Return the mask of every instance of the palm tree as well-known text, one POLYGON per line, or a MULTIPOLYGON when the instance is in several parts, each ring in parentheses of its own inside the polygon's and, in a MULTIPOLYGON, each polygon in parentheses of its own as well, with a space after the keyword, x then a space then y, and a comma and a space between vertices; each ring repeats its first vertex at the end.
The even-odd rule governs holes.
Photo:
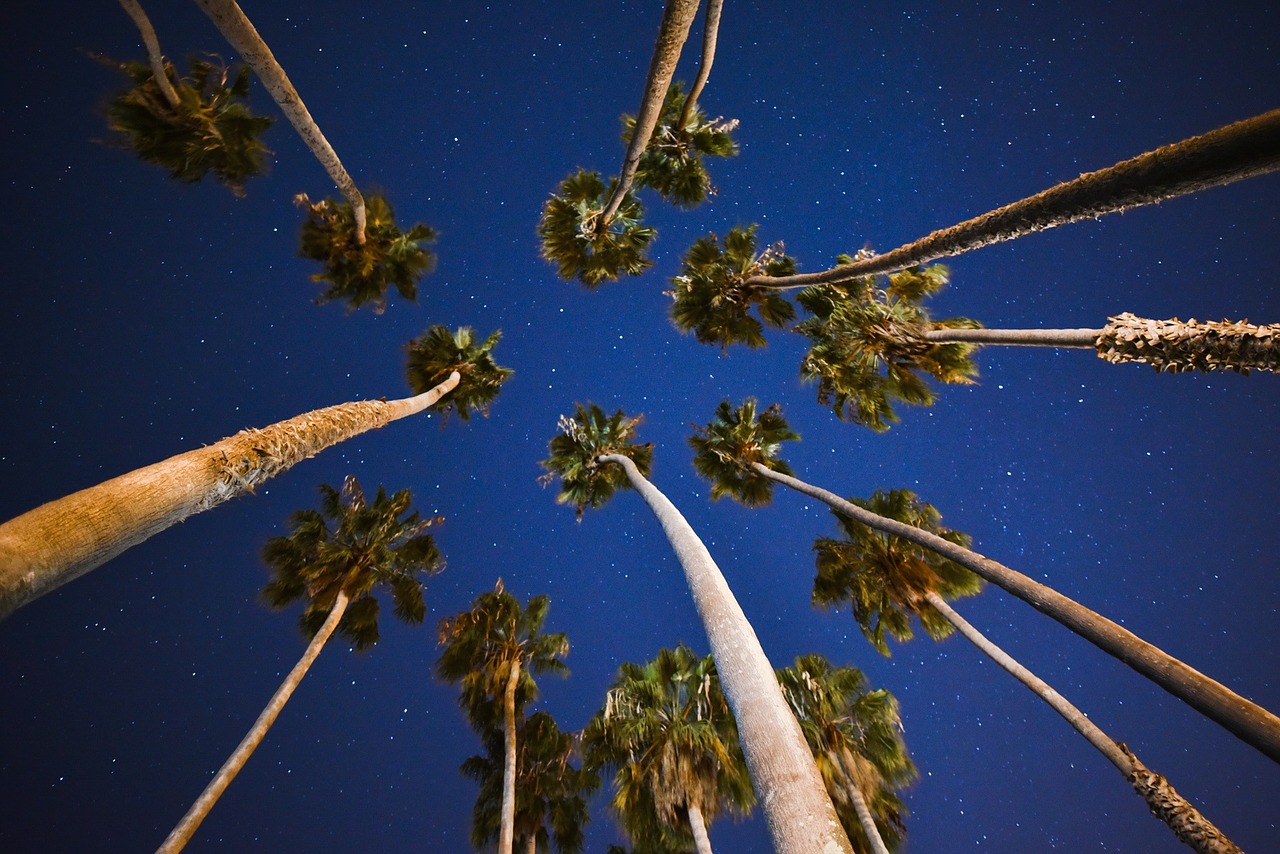
POLYGON ((245 181, 266 171, 266 156, 270 153, 260 138, 273 119, 253 114, 244 102, 248 92, 248 71, 244 67, 234 74, 216 62, 192 59, 190 77, 180 77, 173 65, 164 59, 150 21, 136 0, 120 0, 121 5, 137 25, 148 54, 148 63, 122 63, 102 57, 94 57, 129 77, 134 85, 111 101, 106 110, 109 127, 143 160, 168 170, 172 178, 187 183, 195 183, 211 172, 238 197, 243 197, 245 181))
POLYGON ((781 484, 823 502, 839 515, 928 549, 1009 592, 1129 666, 1275 760, 1280 761, 1280 718, 1090 609, 1019 572, 934 533, 878 515, 831 492, 791 476, 779 456, 781 443, 794 437, 776 405, 766 410, 770 419, 755 419, 756 401, 751 400, 735 410, 728 401, 721 402, 712 421, 689 439, 695 450, 695 468, 714 483, 713 497, 747 495, 756 506, 768 502, 774 484, 781 484))
MULTIPOLYGON (((666 96, 659 122, 641 158, 635 179, 638 185, 654 189, 667 201, 681 208, 696 207, 716 192, 710 180, 703 158, 736 156, 738 148, 731 135, 738 125, 738 120, 708 119, 701 109, 685 96, 681 84, 674 83, 666 96)), ((629 143, 635 131, 635 117, 623 115, 624 142, 629 143)))
POLYGON ((883 255, 853 260, 819 273, 802 274, 776 279, 759 278, 751 284, 796 287, 844 282, 857 277, 900 270, 1075 221, 1126 210, 1267 173, 1280 168, 1280 108, 1176 143, 1166 145, 1102 170, 1092 172, 948 228, 941 229, 883 255))
POLYGON ((756 225, 745 228, 733 228, 725 236, 722 249, 718 236, 713 233, 695 242, 682 259, 682 272, 673 278, 671 319, 680 332, 692 332, 700 343, 719 344, 724 352, 730 344, 741 343, 751 347, 765 346, 764 325, 780 329, 795 318, 794 306, 774 289, 745 285, 755 275, 783 276, 795 271, 795 261, 785 253, 781 243, 775 243, 761 252, 756 251, 756 225), (759 316, 758 320, 749 313, 753 306, 759 316))
POLYGON ((495 362, 492 352, 503 335, 498 329, 478 344, 473 328, 464 326, 452 333, 446 326, 437 324, 430 327, 420 336, 405 345, 408 355, 406 371, 410 388, 416 392, 432 387, 457 370, 461 378, 449 397, 438 402, 434 408, 448 414, 455 411, 463 421, 468 420, 473 412, 479 412, 486 417, 503 384, 513 375, 514 371, 495 362))
MULTIPOLYGON (((518 722, 514 820, 514 846, 535 854, 539 851, 550 852, 552 845, 559 854, 576 854, 584 845, 583 830, 589 821, 588 797, 599 787, 600 779, 594 771, 573 764, 578 748, 575 736, 561 731, 551 716, 542 710, 518 722)), ((498 841, 501 828, 505 755, 505 739, 502 732, 493 730, 485 734, 485 754, 470 757, 460 768, 463 774, 479 782, 480 789, 472 815, 471 844, 479 850, 498 841)))
POLYGON ((262 594, 276 610, 302 598, 306 603, 298 625, 311 639, 306 651, 263 710, 252 728, 158 850, 163 854, 181 851, 259 744, 334 631, 349 639, 358 651, 377 643, 380 605, 374 595, 377 588, 385 586, 391 595, 395 614, 408 623, 421 624, 425 615, 423 576, 440 572, 444 562, 427 529, 443 520, 439 517, 424 518, 412 509, 412 493, 406 489, 389 496, 381 485, 373 501, 369 502, 355 477, 348 475, 340 490, 321 484, 321 510, 299 510, 291 519, 292 532, 287 536, 269 539, 262 554, 274 573, 262 594))
POLYGON ((474 727, 483 733, 500 725, 505 737, 502 813, 498 849, 501 854, 511 854, 514 838, 517 762, 517 715, 525 704, 537 696, 533 673, 568 673, 561 659, 569 652, 566 635, 541 633, 549 607, 548 596, 534 596, 524 608, 498 579, 494 590, 477 596, 470 609, 439 622, 438 641, 443 648, 436 667, 439 677, 462 686, 461 703, 474 727))
POLYGON ((619 177, 606 187, 598 173, 580 170, 566 179, 545 206, 537 228, 544 257, 557 267, 558 274, 565 279, 577 278, 590 288, 624 274, 636 275, 651 264, 642 254, 656 232, 638 223, 643 210, 630 192, 642 157, 657 124, 684 43, 697 10, 698 0, 667 0, 648 72, 643 98, 619 177))
POLYGON ((797 657, 793 666, 778 670, 779 683, 803 730, 827 788, 856 851, 883 854, 898 847, 905 833, 905 807, 895 793, 915 779, 917 773, 903 742, 897 701, 886 689, 869 690, 865 676, 855 667, 836 667, 820 654, 797 657))
POLYGON ((653 660, 644 664, 624 663, 606 697, 604 708, 595 714, 583 732, 583 746, 587 767, 613 771, 614 791, 612 806, 628 828, 636 827, 642 839, 650 812, 659 820, 662 836, 693 839, 699 854, 711 854, 707 828, 723 813, 748 814, 755 801, 739 741, 735 720, 722 692, 713 656, 699 658, 683 643, 673 650, 661 649, 653 660))
MULTIPOLYGON (((817 574, 812 597, 816 606, 832 607, 848 603, 860 628, 881 654, 889 655, 885 632, 901 641, 911 637, 913 617, 936 640, 956 629, 1058 712, 1120 771, 1145 801, 1151 812, 1165 822, 1183 842, 1203 854, 1241 851, 1229 839, 1174 790, 1164 778, 1147 770, 1127 748, 1113 741, 1082 712, 969 624, 948 603, 947 598, 976 594, 982 582, 965 567, 923 547, 837 514, 845 539, 819 538, 815 543, 817 574)), ((945 541, 967 547, 970 537, 942 526, 939 511, 908 490, 876 491, 869 500, 853 499, 853 503, 879 516, 937 535, 945 541)))
POLYGON ((434 388, 407 399, 350 402, 309 412, 261 429, 248 429, 210 445, 177 455, 37 507, 0 525, 0 617, 84 574, 166 528, 242 494, 253 492, 260 484, 336 443, 429 408, 458 384, 461 375, 455 372, 434 388))
POLYGON ((609 418, 595 404, 577 405, 574 416, 560 418, 560 433, 549 442, 549 457, 542 462, 550 477, 561 478, 560 503, 573 503, 580 518, 586 506, 599 507, 620 487, 629 486, 639 492, 660 523, 682 567, 708 638, 727 699, 735 713, 749 771, 763 805, 775 848, 783 854, 804 851, 850 851, 849 847, 798 725, 785 702, 772 669, 751 626, 706 547, 672 503, 646 479, 653 447, 632 442, 640 417, 628 417, 620 410, 609 418))

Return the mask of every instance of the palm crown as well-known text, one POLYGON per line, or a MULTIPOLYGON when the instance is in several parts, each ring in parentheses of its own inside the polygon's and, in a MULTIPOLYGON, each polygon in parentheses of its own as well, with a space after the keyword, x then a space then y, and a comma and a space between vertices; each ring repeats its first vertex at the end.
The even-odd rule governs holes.
POLYGON ((463 326, 453 333, 445 325, 432 325, 420 336, 409 342, 406 348, 408 353, 406 369, 409 384, 415 395, 434 388, 456 370, 460 376, 458 384, 450 393, 429 408, 446 414, 455 411, 464 422, 476 411, 486 416, 501 387, 514 374, 513 370, 496 364, 492 352, 503 334, 498 329, 478 344, 472 327, 463 326))
POLYGON ((723 249, 715 233, 700 239, 685 254, 681 273, 672 279, 673 288, 668 293, 673 299, 670 318, 681 332, 693 332, 700 343, 718 344, 724 349, 737 342, 755 348, 765 346, 764 324, 781 329, 795 317, 792 304, 776 291, 765 286, 747 284, 753 276, 787 276, 795 272, 794 260, 785 254, 781 243, 776 244, 756 253, 756 226, 732 228, 724 237, 723 249), (760 319, 751 316, 750 310, 754 305, 760 319))
POLYGON ((695 427, 696 433, 688 439, 695 452, 693 463, 696 471, 711 483, 711 497, 717 500, 727 495, 750 507, 763 506, 771 501, 775 483, 751 467, 754 462, 790 476, 793 470, 778 456, 783 441, 799 439, 782 416, 780 406, 775 404, 758 413, 756 399, 748 398, 735 409, 727 399, 720 403, 711 421, 704 427, 695 427))
POLYGON ((369 502, 355 476, 347 476, 340 490, 321 484, 321 510, 300 510, 291 517, 292 532, 288 536, 271 538, 264 546, 263 556, 274 574, 262 593, 272 608, 281 608, 298 599, 307 600, 299 625, 309 637, 319 630, 341 590, 351 601, 336 629, 362 650, 378 642, 379 604, 373 593, 380 584, 389 589, 397 616, 411 623, 421 623, 425 615, 423 575, 435 574, 443 568, 443 559, 427 529, 443 521, 442 517, 424 518, 411 509, 412 493, 404 489, 389 496, 381 485, 373 501, 369 502))
POLYGON ((647 477, 651 468, 653 447, 651 443, 637 444, 632 441, 643 416, 628 417, 621 409, 608 417, 596 403, 576 404, 573 416, 561 416, 558 425, 561 431, 549 441, 549 456, 540 464, 549 471, 541 479, 545 484, 558 475, 562 487, 556 499, 558 503, 574 505, 579 521, 586 507, 597 508, 603 506, 619 488, 631 486, 621 466, 601 464, 597 458, 606 454, 618 454, 630 458, 642 475, 647 477))
POLYGON ((568 280, 575 279, 592 288, 625 275, 638 275, 653 264, 644 255, 656 232, 654 228, 642 225, 644 207, 631 192, 627 192, 619 209, 607 222, 600 216, 616 185, 616 179, 606 186, 598 172, 580 170, 561 182, 556 193, 546 203, 537 227, 544 258, 556 266, 559 277, 568 280))
MULTIPOLYGON (((683 125, 681 121, 686 96, 680 83, 675 83, 668 89, 656 127, 640 159, 636 174, 636 184, 657 190, 666 201, 683 208, 695 207, 715 192, 704 163, 704 157, 731 157, 739 152, 731 134, 738 124, 737 120, 709 119, 695 103, 683 125)), ((636 119, 633 115, 623 115, 623 141, 629 146, 634 135, 636 119)))
MULTIPOLYGON (((817 572, 813 590, 813 604, 831 607, 847 602, 863 633, 882 654, 889 655, 885 634, 904 641, 913 637, 911 621, 914 616, 929 635, 937 640, 951 634, 955 627, 923 599, 926 593, 935 592, 946 600, 977 594, 984 582, 967 568, 934 552, 896 536, 876 530, 839 514, 834 514, 847 539, 819 538, 814 544, 817 572)), ((876 491, 870 499, 849 498, 852 503, 875 514, 922 529, 952 543, 967 547, 971 541, 969 535, 941 526, 941 513, 909 490, 876 491)))

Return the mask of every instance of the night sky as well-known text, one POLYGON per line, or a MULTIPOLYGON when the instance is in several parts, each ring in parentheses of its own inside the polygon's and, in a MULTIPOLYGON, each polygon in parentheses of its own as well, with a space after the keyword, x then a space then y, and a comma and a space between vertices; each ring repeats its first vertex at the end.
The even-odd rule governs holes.
MULTIPOLYGON (((659 233, 647 274, 587 292, 540 261, 534 230, 544 199, 577 166, 616 175, 622 159, 619 116, 638 108, 661 3, 254 3, 243 4, 360 187, 386 190, 404 226, 421 220, 439 230, 439 263, 415 305, 393 296, 385 315, 314 304, 313 264, 297 257, 297 193, 334 194, 329 179, 282 116, 268 134, 274 164, 240 201, 212 181, 190 187, 106 144, 101 108, 123 80, 79 51, 142 59, 137 31, 115 2, 55 0, 5 11, 0 104, 8 295, 0 342, 0 519, 170 455, 332 403, 406 394, 403 345, 434 322, 505 333, 495 355, 516 372, 486 420, 419 415, 329 449, 247 496, 190 519, 14 614, 0 626, 0 850, 53 852, 144 851, 158 845, 244 733, 305 646, 292 612, 262 606, 262 543, 286 532, 289 512, 317 505, 316 486, 354 473, 366 487, 412 488, 420 511, 448 518, 435 535, 449 565, 428 583, 427 624, 405 627, 384 608, 383 641, 359 655, 336 637, 194 839, 189 851, 465 851, 475 786, 456 767, 481 746, 434 670, 436 624, 501 579, 517 596, 550 595, 549 629, 570 635, 569 678, 543 678, 539 704, 572 730, 598 709, 619 664, 682 642, 708 650, 681 573, 656 522, 637 494, 626 491, 579 523, 536 479, 558 416, 582 400, 647 416, 638 438, 656 443, 653 480, 684 512, 721 566, 775 667, 816 650, 896 694, 920 779, 908 792, 908 851, 1183 851, 1110 765, 1055 714, 958 636, 937 644, 923 635, 879 657, 848 614, 811 609, 812 539, 837 533, 827 509, 784 489, 766 509, 710 502, 685 438, 725 398, 777 402, 802 438, 786 454, 797 475, 848 496, 905 486, 933 504, 984 553, 1063 591, 1264 706, 1280 710, 1280 448, 1280 382, 1274 375, 1164 375, 1072 350, 986 349, 977 386, 942 388, 932 409, 909 408, 885 436, 836 419, 797 378, 804 339, 775 331, 766 350, 719 352, 673 330, 664 293, 686 247, 705 233, 759 222, 761 246, 782 239, 804 272, 868 245, 880 252, 1096 168, 1276 107, 1280 75, 1269 3, 933 4, 727 3, 705 111, 740 119, 741 156, 710 165, 720 195, 690 212, 640 194, 659 233)), ((950 259, 952 286, 930 304, 935 316, 969 315, 992 327, 1101 327, 1113 313, 1280 322, 1278 178, 1271 176, 1095 221, 1083 222, 950 259)), ((1280 767, 1162 690, 1008 594, 993 588, 956 609, 1136 752, 1248 852, 1280 851, 1280 767)), ((193 3, 146 3, 167 55, 232 52, 193 3)), ((710 838, 725 853, 770 850, 760 811, 747 821, 714 823, 710 838)), ((591 853, 621 839, 600 792, 586 840, 591 853)), ((693 79, 702 20, 698 19, 677 78, 693 79)), ((250 98, 260 113, 280 114, 257 81, 250 98)))

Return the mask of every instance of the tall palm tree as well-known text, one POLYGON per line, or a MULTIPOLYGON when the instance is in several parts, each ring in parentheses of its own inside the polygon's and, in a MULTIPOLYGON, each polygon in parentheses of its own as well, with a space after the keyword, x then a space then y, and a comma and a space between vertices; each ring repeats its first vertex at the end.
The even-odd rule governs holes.
POLYGON ((415 393, 432 387, 457 370, 461 378, 449 396, 437 402, 434 408, 448 414, 455 411, 463 421, 468 420, 474 411, 486 416, 503 385, 515 372, 496 363, 492 352, 503 336, 501 330, 497 330, 478 343, 474 330, 466 325, 453 332, 447 326, 436 324, 406 345, 408 355, 406 368, 409 386, 415 393))
POLYGON ((458 384, 461 375, 456 371, 437 386, 414 397, 390 401, 373 400, 346 403, 305 413, 262 429, 248 429, 213 444, 180 454, 44 504, 0 525, 0 619, 33 600, 82 575, 164 529, 237 496, 254 491, 260 484, 336 443, 429 408, 458 384))
POLYGON ((883 255, 853 260, 822 272, 767 279, 760 276, 754 284, 793 287, 838 283, 863 276, 900 270, 1075 221, 1121 211, 1218 186, 1280 169, 1280 108, 1134 157, 1102 170, 1092 172, 948 228, 941 229, 883 255))
POLYGON ((566 179, 545 206, 537 228, 544 258, 553 263, 562 279, 576 278, 590 287, 626 274, 636 275, 651 264, 642 256, 655 231, 638 223, 643 212, 631 191, 641 159, 657 124, 682 49, 698 7, 698 0, 666 0, 657 39, 651 58, 642 101, 619 177, 606 186, 597 172, 580 171, 566 179))
POLYGON ((695 450, 695 468, 714 483, 713 496, 741 495, 754 506, 769 502, 774 484, 781 484, 823 502, 839 515, 928 549, 1013 594, 1151 680, 1273 759, 1280 761, 1280 718, 1090 609, 1019 572, 930 531, 878 515, 831 492, 791 476, 779 455, 782 442, 795 437, 776 405, 766 410, 770 417, 757 419, 755 400, 749 400, 736 410, 728 401, 721 402, 711 423, 698 429, 690 441, 695 450))
POLYGON ((857 668, 833 666, 824 656, 812 654, 796 658, 794 665, 778 670, 779 683, 803 730, 827 788, 856 851, 884 854, 897 848, 905 834, 905 807, 895 793, 914 780, 917 773, 904 744, 897 701, 886 689, 869 690, 865 676, 857 668))
POLYGON ((443 520, 439 517, 422 518, 412 507, 412 492, 403 489, 389 496, 381 485, 370 503, 355 477, 348 475, 340 490, 321 484, 321 510, 301 510, 291 517, 291 534, 269 539, 262 554, 274 574, 262 593, 272 607, 280 609, 301 598, 306 603, 298 624, 311 639, 304 654, 270 700, 250 730, 158 850, 163 854, 181 851, 259 744, 334 631, 348 638, 359 651, 377 643, 380 606, 374 594, 382 586, 391 594, 395 615, 409 623, 420 624, 425 615, 423 576, 440 572, 444 562, 427 529, 443 520))
MULTIPOLYGON (((738 147, 731 134, 738 126, 738 120, 708 119, 704 112, 686 96, 680 83, 674 83, 665 98, 660 120, 641 158, 636 175, 636 184, 656 190, 665 200, 681 208, 694 208, 716 192, 704 161, 704 157, 730 157, 738 154, 738 147)), ((623 115, 623 141, 629 143, 635 130, 635 117, 623 115)))
POLYGON ((652 809, 666 834, 677 838, 691 836, 699 854, 711 854, 708 827, 721 813, 748 814, 755 801, 732 712, 722 692, 713 656, 698 657, 684 644, 659 651, 654 659, 644 664, 624 663, 606 697, 604 708, 593 717, 583 732, 583 748, 587 767, 612 770, 614 786, 612 807, 628 826, 633 812, 642 820, 652 809))
POLYGON ((586 506, 599 507, 619 488, 629 486, 639 492, 661 525, 680 562, 707 635, 728 702, 734 710, 749 771, 764 808, 775 849, 783 854, 804 851, 850 851, 849 845, 798 726, 781 693, 772 668, 749 622, 707 549, 674 505, 646 479, 653 447, 633 442, 640 417, 628 417, 620 410, 609 418, 595 404, 578 405, 572 417, 561 416, 560 433, 549 442, 549 457, 542 462, 550 477, 560 477, 559 503, 573 503, 580 517, 586 506))
MULTIPOLYGON (((1228 838, 1173 789, 1164 778, 1147 770, 1127 748, 1113 741, 1081 711, 965 621, 948 603, 947 598, 974 594, 982 582, 961 565, 923 547, 837 514, 845 539, 819 538, 815 543, 817 573, 813 593, 814 605, 833 607, 847 603, 864 634, 882 654, 889 655, 884 633, 901 640, 911 638, 913 617, 935 640, 957 630, 1059 713, 1120 771, 1144 799, 1151 812, 1166 823, 1183 842, 1203 854, 1241 851, 1228 838)), ((869 500, 853 499, 853 503, 879 516, 919 529, 961 546, 968 546, 969 536, 942 526, 939 512, 906 489, 874 493, 869 500)))
POLYGON ((437 640, 443 649, 436 666, 439 677, 462 686, 460 701, 474 727, 482 733, 500 726, 504 734, 504 765, 501 820, 498 847, 500 854, 511 854, 514 838, 517 762, 517 716, 525 704, 536 697, 535 673, 568 673, 562 660, 569 650, 568 639, 563 633, 546 634, 542 631, 549 607, 548 596, 534 596, 523 607, 498 579, 494 590, 477 596, 470 609, 440 621, 437 640))

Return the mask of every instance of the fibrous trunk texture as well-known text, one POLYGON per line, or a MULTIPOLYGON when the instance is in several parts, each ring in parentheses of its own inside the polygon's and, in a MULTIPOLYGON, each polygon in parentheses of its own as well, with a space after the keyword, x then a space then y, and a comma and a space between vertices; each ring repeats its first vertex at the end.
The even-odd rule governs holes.
POLYGON ((1096 344, 1099 357, 1113 363, 1137 361, 1147 364, 1162 372, 1211 371, 1230 370, 1245 374, 1251 370, 1280 371, 1280 324, 1256 325, 1241 321, 1156 320, 1141 318, 1126 312, 1113 317, 1099 335, 1096 344))
POLYGON ((303 655, 268 702, 250 730, 186 814, 157 850, 157 854, 173 854, 182 850, 226 789, 258 746, 338 625, 348 604, 348 596, 340 590, 324 623, 308 645, 303 655))
POLYGON ((454 387, 461 376, 455 371, 447 381, 416 397, 393 401, 350 402, 306 413, 262 429, 248 429, 208 446, 180 454, 45 504, 0 525, 0 619, 21 606, 82 575, 160 531, 245 492, 250 492, 264 481, 336 443, 425 409, 454 387))
POLYGON ((498 848, 499 854, 512 854, 514 841, 514 815, 517 744, 515 704, 516 691, 519 682, 521 665, 518 656, 511 663, 504 693, 504 765, 502 810, 498 848))
POLYGON ((119 0, 121 6, 134 22, 141 36, 156 83, 168 103, 173 107, 178 107, 179 98, 167 76, 162 55, 154 29, 145 12, 136 0, 119 0))
POLYGON ((851 854, 851 846, 840 824, 803 735, 782 694, 774 672, 752 628, 722 574, 706 548, 680 512, 661 492, 644 478, 631 460, 619 454, 600 455, 599 462, 622 464, 632 487, 640 493, 659 521, 683 569, 710 644, 725 695, 734 712, 750 776, 763 809, 777 854, 851 854))
POLYGON ((1132 769, 1127 776, 1136 791, 1147 801, 1153 814, 1168 824, 1185 844, 1204 854, 1243 854, 1242 850, 1177 793, 1163 776, 1151 771, 1138 760, 1123 743, 1118 746, 1132 763, 1132 769))

